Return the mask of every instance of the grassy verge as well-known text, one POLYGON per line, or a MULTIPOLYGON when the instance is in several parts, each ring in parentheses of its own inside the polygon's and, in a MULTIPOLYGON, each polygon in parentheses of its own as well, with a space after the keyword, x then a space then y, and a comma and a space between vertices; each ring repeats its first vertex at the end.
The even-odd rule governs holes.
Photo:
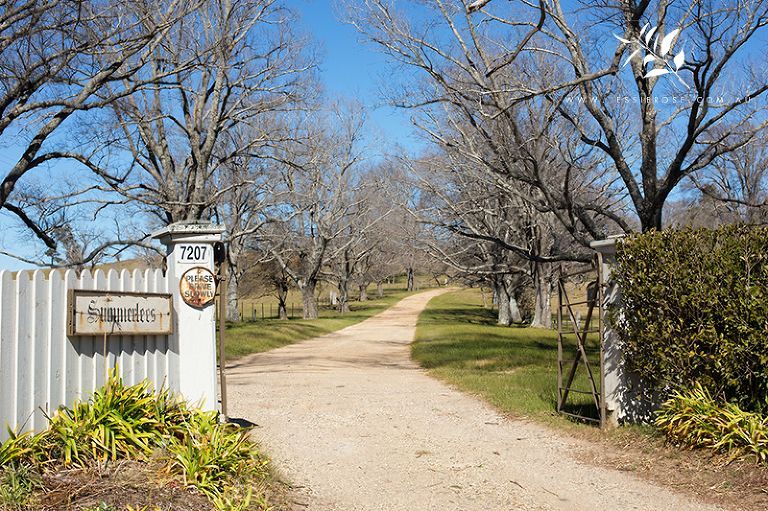
POLYGON ((341 314, 335 310, 326 308, 320 309, 320 317, 316 320, 291 319, 287 320, 268 319, 227 325, 226 352, 228 358, 237 358, 248 354, 266 351, 335 331, 360 322, 386 309, 401 299, 413 293, 402 290, 385 290, 385 296, 381 298, 374 297, 364 302, 351 302, 349 313, 341 314))
MULTIPOLYGON (((516 416, 531 416, 551 422, 569 422, 554 414, 556 404, 557 352, 557 337, 555 332, 550 330, 516 327, 506 327, 495 325, 495 312, 482 307, 479 293, 475 290, 467 289, 439 296, 431 300, 418 322, 415 342, 412 346, 412 357, 434 375, 466 391, 479 395, 503 411, 516 416)), ((590 416, 596 416, 589 408, 589 395, 572 395, 572 411, 590 416)), ((589 384, 580 368, 573 388, 587 390, 589 384)))
MULTIPOLYGON (((557 341, 555 332, 547 330, 496 326, 494 311, 483 308, 478 290, 461 290, 433 298, 419 318, 411 356, 434 376, 464 391, 481 397, 503 412, 515 417, 526 417, 556 428, 567 435, 584 440, 572 454, 584 462, 630 473, 726 507, 755 511, 768 509, 768 467, 707 452, 683 450, 667 443, 655 429, 645 426, 624 427, 607 431, 573 422, 555 413, 557 341)), ((576 388, 586 388, 583 377, 576 380, 576 388)))

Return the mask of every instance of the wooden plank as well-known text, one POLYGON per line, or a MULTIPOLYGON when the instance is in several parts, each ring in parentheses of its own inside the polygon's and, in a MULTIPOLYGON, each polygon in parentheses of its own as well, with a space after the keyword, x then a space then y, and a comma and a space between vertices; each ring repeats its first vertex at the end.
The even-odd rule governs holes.
MULTIPOLYGON (((67 324, 67 307, 50 306, 49 310, 48 331, 50 338, 50 348, 48 386, 49 409, 51 413, 55 411, 61 405, 66 403, 66 381, 65 377, 67 370, 68 351, 66 345, 68 341, 66 334, 67 324)), ((66 289, 65 274, 61 271, 54 271, 49 274, 48 281, 48 298, 51 305, 66 302, 66 289)))
POLYGON ((42 270, 36 270, 32 273, 31 286, 31 313, 34 330, 32 340, 32 379, 33 386, 31 398, 32 418, 30 428, 35 431, 47 430, 48 422, 46 415, 50 413, 49 375, 51 370, 51 357, 50 318, 51 298, 47 278, 42 270))
POLYGON ((18 380, 17 375, 17 355, 18 343, 16 335, 16 311, 17 303, 16 282, 13 278, 13 272, 2 270, 0 275, 0 390, 0 438, 5 438, 5 424, 15 430, 18 425, 16 413, 16 400, 18 380))
MULTIPOLYGON (((131 384, 135 384, 147 378, 147 361, 148 353, 146 348, 148 336, 144 335, 134 337, 131 347, 132 351, 129 356, 131 368, 131 384)), ((131 276, 131 290, 137 292, 149 292, 147 286, 146 271, 136 269, 131 276)))
MULTIPOLYGON (((96 373, 94 360, 97 340, 92 337, 83 337, 74 344, 78 353, 79 365, 79 372, 80 380, 77 391, 77 398, 81 400, 87 398, 95 388, 96 373)), ((78 289, 95 289, 96 283, 93 274, 87 270, 83 270, 78 278, 79 282, 76 284, 78 289)))
MULTIPOLYGON (((598 391, 588 356, 586 345, 588 333, 601 333, 600 323, 596 328, 590 328, 592 321, 595 306, 598 306, 598 323, 601 319, 602 311, 600 298, 599 277, 596 282, 588 284, 588 288, 592 286, 598 286, 594 298, 578 302, 570 302, 562 275, 558 282, 558 400, 557 407, 559 412, 573 416, 577 415, 564 412, 563 408, 570 392, 592 396, 597 411, 600 416, 599 420, 578 416, 585 420, 591 420, 603 424, 604 413, 602 407, 604 407, 603 384, 598 391), (580 362, 584 365, 591 388, 591 392, 571 388, 580 362), (563 357, 564 339, 568 336, 576 336, 576 356, 573 360, 565 361, 563 357), (574 312, 573 306, 589 304, 589 306, 583 328, 580 328, 574 312), (563 367, 566 363, 571 365, 565 383, 561 380, 563 367), (563 311, 567 311, 570 321, 563 321, 563 311), (569 323, 571 332, 565 331, 565 323, 569 323)), ((602 342, 600 342, 600 370, 602 378, 602 342)), ((591 349, 589 353, 595 353, 591 349)))
MULTIPOLYGON (((594 393, 591 391, 579 390, 581 389, 568 388, 570 394, 571 392, 575 393, 587 395, 594 396, 594 393)), ((566 389, 561 389, 564 390, 566 389)))
POLYGON ((601 420, 590 417, 588 417, 573 413, 564 411, 561 411, 562 414, 582 420, 591 422, 600 423, 600 421, 601 420))
MULTIPOLYGON (((65 334, 64 336, 63 343, 66 354, 66 360, 64 366, 64 376, 65 386, 63 403, 67 404, 71 404, 82 395, 82 369, 83 363, 81 357, 81 346, 82 340, 78 340, 77 344, 73 343, 65 334)), ((65 294, 67 289, 73 289, 81 285, 80 279, 74 270, 67 270, 64 275, 65 294)))
POLYGON ((15 421, 21 430, 30 430, 32 426, 32 418, 34 407, 35 337, 34 310, 34 289, 28 271, 17 272, 16 279, 17 307, 14 320, 16 325, 15 334, 17 345, 16 377, 17 383, 15 399, 16 403, 15 421))

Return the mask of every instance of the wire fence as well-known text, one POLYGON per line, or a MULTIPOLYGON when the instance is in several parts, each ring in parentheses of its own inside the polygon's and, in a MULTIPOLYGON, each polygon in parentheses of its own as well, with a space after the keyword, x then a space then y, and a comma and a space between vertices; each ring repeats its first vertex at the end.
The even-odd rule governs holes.
MULTIPOLYGON (((238 305, 239 319, 240 322, 248 322, 273 319, 280 319, 280 310, 278 304, 273 302, 268 303, 240 301, 238 305)), ((303 303, 297 302, 286 303, 286 314, 288 319, 298 318, 299 319, 303 317, 303 303)), ((337 307, 331 300, 327 299, 318 299, 317 303, 319 308, 337 307)), ((219 308, 216 307, 216 319, 218 322, 219 312, 219 308)))

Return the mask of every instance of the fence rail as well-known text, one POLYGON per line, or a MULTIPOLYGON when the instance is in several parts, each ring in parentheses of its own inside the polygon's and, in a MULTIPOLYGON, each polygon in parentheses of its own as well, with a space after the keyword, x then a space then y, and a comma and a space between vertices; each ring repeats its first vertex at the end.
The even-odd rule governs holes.
POLYGON ((0 441, 6 437, 5 424, 16 430, 42 430, 47 424, 46 417, 62 405, 71 405, 76 399, 84 399, 103 384, 107 369, 117 366, 126 383, 132 384, 147 378, 158 387, 164 385, 178 391, 178 351, 175 347, 175 336, 125 336, 67 337, 67 292, 72 289, 160 293, 169 293, 167 277, 158 269, 111 271, 83 271, 78 275, 75 271, 21 272, 0 271, 0 441))

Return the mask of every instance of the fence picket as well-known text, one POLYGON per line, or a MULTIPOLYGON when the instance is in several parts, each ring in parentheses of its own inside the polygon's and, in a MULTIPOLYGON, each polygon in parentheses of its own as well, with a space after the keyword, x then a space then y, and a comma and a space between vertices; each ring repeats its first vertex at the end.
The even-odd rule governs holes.
POLYGON ((32 426, 34 387, 33 380, 34 368, 34 324, 31 312, 34 306, 34 291, 28 271, 18 272, 16 279, 16 293, 18 297, 15 320, 16 324, 17 360, 17 374, 16 413, 17 423, 21 426, 27 428, 32 426))
POLYGON ((47 423, 46 417, 50 412, 48 395, 48 382, 51 364, 50 357, 50 350, 51 346, 50 331, 47 326, 50 322, 50 313, 51 303, 48 283, 43 270, 35 270, 30 281, 30 308, 29 314, 32 319, 30 326, 31 335, 30 339, 31 365, 30 378, 32 386, 32 395, 30 401, 30 406, 32 410, 32 419, 31 428, 35 430, 44 429, 47 423))
MULTIPOLYGON (((9 425, 14 430, 18 427, 16 411, 17 379, 17 353, 18 341, 16 335, 16 282, 13 277, 13 272, 3 271, 0 274, 0 339, 3 339, 0 343, 0 394, 8 397, 0 399, 0 417, 6 418, 9 425)), ((0 435, 2 435, 2 429, 0 429, 0 435)))
MULTIPOLYGON (((135 384, 147 377, 146 365, 147 350, 147 336, 140 336, 135 338, 133 349, 130 356, 131 362, 131 370, 133 379, 130 383, 135 384)), ((135 292, 148 292, 147 286, 146 271, 136 269, 132 275, 132 290, 135 292)))
MULTIPOLYGON (((66 316, 67 312, 65 307, 49 307, 49 326, 48 330, 50 340, 49 365, 50 369, 47 389, 49 413, 53 413, 60 405, 66 402, 66 375, 72 355, 68 349, 69 342, 66 336, 67 320, 66 316)), ((50 303, 56 300, 66 300, 66 274, 56 269, 49 274, 47 295, 50 303)))
MULTIPOLYGON (((66 387, 65 392, 65 398, 62 403, 72 403, 77 399, 82 398, 82 374, 83 362, 81 359, 81 345, 78 339, 71 340, 64 334, 62 339, 67 353, 65 366, 66 370, 65 375, 66 387)), ((78 288, 82 286, 82 282, 78 282, 80 279, 74 270, 67 270, 64 275, 65 290, 78 288)), ((67 297, 60 297, 65 300, 67 297)))

